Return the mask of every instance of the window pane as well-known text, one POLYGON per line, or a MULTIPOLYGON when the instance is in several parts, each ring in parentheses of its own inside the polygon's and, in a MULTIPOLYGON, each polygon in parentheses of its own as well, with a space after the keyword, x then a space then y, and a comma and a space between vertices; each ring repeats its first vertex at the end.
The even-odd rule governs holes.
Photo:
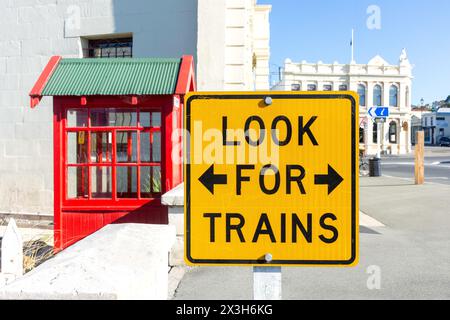
POLYGON ((137 163, 137 132, 117 132, 116 136, 117 162, 120 163, 137 163))
POLYGON ((131 51, 131 47, 120 47, 118 48, 117 49, 117 57, 131 57, 132 53, 131 51))
POLYGON ((152 112, 151 115, 151 126, 154 127, 161 127, 161 112, 152 112))
POLYGON ((300 91, 301 89, 301 85, 299 84, 292 84, 291 86, 291 90, 294 91, 300 91))
POLYGON ((382 104, 382 90, 381 86, 377 85, 374 87, 373 96, 373 104, 376 106, 381 106, 382 104))
POLYGON ((155 132, 151 133, 149 132, 142 132, 140 136, 140 158, 141 162, 146 163, 157 162, 161 162, 161 132, 155 132), (151 154, 149 153, 151 149, 151 154), (152 136, 152 141, 151 139, 152 136))
POLYGON ((332 91, 332 85, 324 85, 323 87, 323 91, 332 91))
POLYGON ((140 172, 141 197, 146 198, 153 198, 157 194, 161 193, 161 171, 159 166, 155 167, 141 167, 140 172))
POLYGON ((152 150, 152 161, 155 162, 160 162, 161 160, 161 133, 159 132, 155 132, 153 133, 152 150))
POLYGON ((103 163, 112 161, 112 132, 91 132, 91 163, 103 163))
POLYGON ((150 149, 150 132, 141 132, 140 139, 140 161, 144 163, 149 163, 151 162, 150 149))
POLYGON ((396 86, 391 86, 390 91, 390 106, 393 107, 397 107, 398 105, 398 90, 396 86))
POLYGON ((137 167, 117 167, 116 172, 117 170, 117 198, 137 198, 137 167))
POLYGON ((161 193, 161 168, 158 166, 154 166, 156 167, 152 167, 152 191, 155 193, 161 193))
POLYGON ((67 111, 67 127, 71 128, 76 127, 87 127, 88 119, 88 114, 87 110, 76 109, 72 109, 67 111))
POLYGON ((358 93, 360 102, 360 106, 366 106, 366 90, 365 86, 361 85, 359 85, 358 88, 358 93))
POLYGON ((151 121, 151 113, 149 112, 140 112, 140 126, 143 127, 150 127, 151 121))
POLYGON ((67 198, 69 199, 88 198, 88 167, 69 167, 67 173, 68 173, 67 186, 67 198))
POLYGON ((317 90, 317 86, 314 84, 308 84, 307 87, 307 91, 315 91, 317 90))
POLYGON ((67 154, 68 164, 74 164, 87 163, 87 132, 69 132, 67 140, 67 154))
POLYGON ((347 91, 348 87, 347 85, 340 85, 339 87, 339 91, 347 91))
POLYGON ((137 114, 135 109, 115 109, 107 108, 109 109, 101 108, 91 109, 91 125, 94 127, 104 126, 105 127, 130 126, 137 126, 137 114))
POLYGON ((112 199, 112 171, 111 167, 91 167, 91 188, 92 198, 97 199, 112 199))

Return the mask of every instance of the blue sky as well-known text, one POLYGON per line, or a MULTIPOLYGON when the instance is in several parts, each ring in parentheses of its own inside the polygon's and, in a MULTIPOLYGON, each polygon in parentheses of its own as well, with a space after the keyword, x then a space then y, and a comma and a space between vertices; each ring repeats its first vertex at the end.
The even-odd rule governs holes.
POLYGON ((391 64, 397 64, 402 48, 406 48, 411 62, 415 67, 413 71, 413 104, 418 104, 422 97, 427 102, 444 99, 450 94, 450 0, 374 0, 370 1, 362 0, 258 0, 259 4, 272 4, 271 23, 271 68, 274 73, 287 57, 296 62, 303 60, 310 62, 322 61, 326 63, 340 62, 347 63, 351 60, 350 42, 351 36, 351 28, 355 29, 355 59, 357 63, 366 63, 374 56, 379 54, 391 64), (377 5, 381 11, 381 29, 373 30, 367 29, 367 8, 371 5, 377 5))

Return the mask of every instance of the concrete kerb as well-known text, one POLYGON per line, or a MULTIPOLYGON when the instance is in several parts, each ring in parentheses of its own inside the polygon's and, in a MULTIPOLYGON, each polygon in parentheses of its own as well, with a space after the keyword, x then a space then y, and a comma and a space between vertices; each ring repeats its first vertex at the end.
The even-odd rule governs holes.
POLYGON ((169 296, 168 253, 174 242, 175 234, 175 228, 171 226, 134 224, 109 225, 65 250, 27 274, 8 285, 0 289, 0 299, 47 299, 51 300, 62 299, 113 299, 166 300, 169 296))

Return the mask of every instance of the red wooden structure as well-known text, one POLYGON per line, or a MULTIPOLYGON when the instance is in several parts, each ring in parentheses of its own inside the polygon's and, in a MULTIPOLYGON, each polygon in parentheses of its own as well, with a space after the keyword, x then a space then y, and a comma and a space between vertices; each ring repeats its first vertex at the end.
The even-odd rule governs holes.
POLYGON ((193 59, 190 55, 181 59, 63 59, 59 57, 52 57, 30 94, 32 108, 36 107, 43 96, 53 96, 54 152, 54 229, 55 251, 60 251, 110 223, 143 223, 168 224, 168 210, 160 201, 161 195, 182 183, 181 136, 173 133, 182 128, 182 112, 184 96, 187 92, 195 90, 193 59))

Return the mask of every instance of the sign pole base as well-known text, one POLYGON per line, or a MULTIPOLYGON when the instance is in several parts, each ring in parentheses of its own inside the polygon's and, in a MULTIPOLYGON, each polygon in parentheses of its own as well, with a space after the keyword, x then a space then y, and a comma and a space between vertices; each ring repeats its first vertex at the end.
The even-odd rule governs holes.
POLYGON ((263 300, 261 301, 270 300, 282 300, 282 278, 281 267, 253 267, 253 296, 254 300, 263 300))

